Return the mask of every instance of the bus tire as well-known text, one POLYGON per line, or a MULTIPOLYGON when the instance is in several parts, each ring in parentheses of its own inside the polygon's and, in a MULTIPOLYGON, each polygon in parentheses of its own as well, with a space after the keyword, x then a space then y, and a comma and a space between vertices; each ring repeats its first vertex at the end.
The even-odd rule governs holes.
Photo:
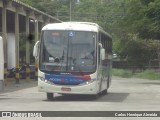
POLYGON ((107 81, 107 88, 111 87, 110 86, 110 80, 111 78, 109 74, 107 81))
POLYGON ((53 100, 54 96, 54 94, 52 93, 47 93, 47 99, 49 100, 53 100))
POLYGON ((93 95, 92 96, 93 99, 98 99, 100 95, 100 93, 98 93, 93 95))
POLYGON ((102 95, 106 95, 108 93, 108 89, 106 89, 102 91, 102 95))

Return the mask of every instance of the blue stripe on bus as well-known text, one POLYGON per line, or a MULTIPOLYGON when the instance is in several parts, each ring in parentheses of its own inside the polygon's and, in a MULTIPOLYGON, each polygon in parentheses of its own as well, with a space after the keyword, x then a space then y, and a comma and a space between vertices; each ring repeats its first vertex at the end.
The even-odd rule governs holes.
POLYGON ((88 80, 84 78, 80 78, 72 75, 57 75, 49 74, 45 74, 45 79, 46 79, 55 84, 66 85, 77 85, 87 81, 88 80))

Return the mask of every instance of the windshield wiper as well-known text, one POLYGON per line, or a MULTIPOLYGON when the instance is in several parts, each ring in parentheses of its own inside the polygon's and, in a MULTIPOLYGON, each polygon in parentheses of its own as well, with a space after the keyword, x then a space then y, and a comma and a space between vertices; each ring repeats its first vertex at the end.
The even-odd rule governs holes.
POLYGON ((64 64, 62 64, 64 60, 64 47, 63 50, 62 56, 59 60, 60 64, 60 71, 64 70, 62 69, 66 67, 62 65, 64 64))

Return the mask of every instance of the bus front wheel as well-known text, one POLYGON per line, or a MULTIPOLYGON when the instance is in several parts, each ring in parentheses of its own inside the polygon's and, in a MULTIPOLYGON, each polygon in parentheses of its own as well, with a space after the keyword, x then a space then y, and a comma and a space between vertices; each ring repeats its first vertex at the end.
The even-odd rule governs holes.
POLYGON ((106 95, 108 93, 108 89, 104 89, 106 90, 103 90, 101 94, 104 95, 106 95))
POLYGON ((54 96, 54 94, 52 93, 47 93, 47 99, 49 100, 53 100, 54 96))
POLYGON ((100 97, 100 93, 96 93, 98 94, 91 95, 93 99, 98 99, 100 97))

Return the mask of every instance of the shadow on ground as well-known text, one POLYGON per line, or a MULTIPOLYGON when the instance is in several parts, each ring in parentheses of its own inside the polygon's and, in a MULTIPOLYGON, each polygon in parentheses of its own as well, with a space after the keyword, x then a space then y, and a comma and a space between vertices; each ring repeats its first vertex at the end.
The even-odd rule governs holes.
POLYGON ((17 84, 15 80, 11 80, 13 81, 7 81, 5 87, 4 85, 4 89, 1 93, 13 92, 19 90, 33 87, 36 87, 38 83, 36 80, 31 80, 27 81, 25 80, 20 80, 18 84, 17 84))
MULTIPOLYGON (((51 102, 54 101, 56 102, 61 101, 69 102, 74 101, 74 102, 77 101, 77 102, 84 101, 91 101, 95 102, 93 101, 100 102, 121 102, 123 101, 128 97, 129 93, 115 93, 111 92, 105 95, 101 95, 97 98, 92 97, 94 96, 88 95, 64 95, 55 97, 52 101, 51 99, 51 102)), ((45 101, 49 101, 47 100, 42 100, 45 101)))

